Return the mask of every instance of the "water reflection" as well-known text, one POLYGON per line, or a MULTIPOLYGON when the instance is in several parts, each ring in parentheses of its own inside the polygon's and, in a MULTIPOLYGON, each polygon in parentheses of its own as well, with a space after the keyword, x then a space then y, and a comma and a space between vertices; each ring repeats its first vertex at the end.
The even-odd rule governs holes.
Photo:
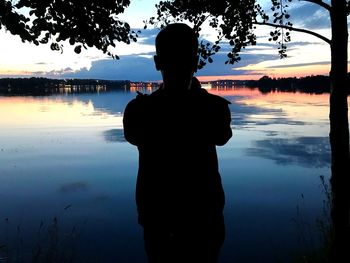
POLYGON ((106 141, 109 142, 126 142, 125 137, 124 139, 124 134, 123 129, 110 129, 112 130, 107 130, 103 132, 103 135, 106 141))
POLYGON ((58 85, 58 93, 63 94, 82 93, 90 93, 88 92, 95 93, 106 92, 107 90, 107 86, 105 85, 86 85, 88 84, 83 85, 79 85, 63 84, 63 83, 58 85))
POLYGON ((301 125, 306 125, 310 123, 298 120, 294 120, 289 118, 286 113, 281 109, 273 109, 263 108, 256 106, 246 105, 240 102, 236 102, 237 104, 230 106, 232 113, 233 124, 236 128, 240 129, 251 128, 257 126, 257 125, 262 126, 266 126, 276 124, 301 125))
POLYGON ((35 125, 42 127, 65 127, 69 126, 76 127, 81 127, 88 126, 92 124, 97 125, 108 125, 114 120, 116 126, 122 127, 122 115, 120 112, 112 115, 102 109, 96 108, 92 99, 82 100, 74 96, 67 100, 63 97, 55 96, 57 97, 0 97, 1 110, 0 114, 1 126, 5 128, 15 127, 26 127, 31 128, 35 125))
MULTIPOLYGON (((78 225, 83 231, 77 248, 78 259, 95 260, 101 262, 145 262, 142 234, 138 228, 134 196, 137 157, 136 150, 124 142, 122 123, 123 111, 127 102, 136 96, 135 92, 121 90, 112 92, 88 93, 75 93, 45 97, 0 97, 0 195, 2 202, 0 209, 0 218, 10 218, 11 226, 1 223, 0 228, 0 245, 4 243, 4 231, 12 227, 11 233, 16 237, 16 226, 21 225, 27 232, 23 233, 26 244, 34 244, 35 232, 41 221, 50 222, 55 215, 59 219, 60 229, 65 233, 70 231, 72 226, 78 225)), ((295 209, 300 193, 307 193, 307 218, 311 225, 323 206, 323 198, 319 186, 319 174, 329 175, 329 148, 328 95, 315 95, 277 92, 262 95, 257 89, 235 88, 228 89, 208 89, 209 92, 223 96, 232 102, 231 107, 233 136, 228 145, 218 148, 226 197, 227 238, 222 253, 222 262, 273 262, 277 255, 285 260, 298 250, 298 237, 291 219, 296 216, 295 209)), ((28 247, 26 254, 31 255, 32 247, 28 247)))
POLYGON ((63 100, 68 103, 72 103, 72 101, 77 100, 86 104, 90 102, 93 106, 96 111, 104 112, 106 114, 118 116, 122 116, 124 109, 126 105, 130 100, 136 96, 136 93, 128 91, 115 91, 113 92, 96 94, 92 93, 74 94, 63 97, 63 100))
POLYGON ((251 156, 256 156, 273 160, 278 164, 283 165, 296 165, 300 166, 321 168, 324 167, 330 167, 330 154, 331 154, 328 137, 299 137, 297 138, 276 138, 253 141, 253 147, 247 148, 246 153, 251 156))
POLYGON ((59 189, 59 192, 64 193, 70 193, 85 190, 87 190, 88 186, 88 184, 87 183, 83 181, 78 181, 80 182, 75 182, 62 185, 59 189))

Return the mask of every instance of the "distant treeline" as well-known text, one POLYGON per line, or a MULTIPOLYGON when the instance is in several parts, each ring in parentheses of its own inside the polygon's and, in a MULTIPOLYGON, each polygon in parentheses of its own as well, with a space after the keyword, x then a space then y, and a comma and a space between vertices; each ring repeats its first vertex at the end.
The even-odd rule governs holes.
MULTIPOLYGON (((141 86, 148 83, 144 82, 133 83, 128 80, 110 80, 88 79, 56 79, 32 77, 30 78, 0 78, 0 94, 17 95, 47 95, 61 93, 70 93, 108 91, 124 89, 128 89, 132 86, 141 86)), ((264 76, 258 80, 237 81, 229 80, 227 81, 221 80, 219 85, 226 85, 230 84, 241 85, 254 88, 258 88, 262 93, 266 93, 275 91, 314 93, 318 94, 330 92, 330 81, 329 76, 320 75, 297 78, 296 77, 284 78, 272 78, 268 76, 264 76)), ((218 81, 212 81, 211 85, 218 85, 218 81)), ((348 74, 349 78, 350 80, 350 74, 348 74)))
POLYGON ((0 78, 0 94, 11 94, 18 95, 16 94, 27 95, 47 95, 52 94, 59 93, 69 88, 74 89, 75 92, 85 92, 90 90, 93 91, 102 87, 104 91, 107 91, 119 89, 123 89, 130 86, 130 81, 126 80, 108 80, 86 79, 57 79, 41 78, 34 77, 30 78, 0 78))
MULTIPOLYGON (((321 93, 330 93, 330 80, 329 76, 319 75, 315 76, 310 76, 298 78, 294 77, 286 78, 273 78, 266 76, 264 76, 258 80, 245 81, 245 85, 251 87, 257 87, 261 92, 266 93, 273 91, 299 92, 314 93, 318 94, 321 93)), ((350 74, 348 74, 348 79, 350 79, 350 74)))

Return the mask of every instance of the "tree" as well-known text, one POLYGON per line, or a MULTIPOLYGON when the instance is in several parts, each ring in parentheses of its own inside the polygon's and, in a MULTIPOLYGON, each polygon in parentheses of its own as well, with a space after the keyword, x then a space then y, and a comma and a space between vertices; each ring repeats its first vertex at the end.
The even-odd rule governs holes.
POLYGON ((132 31, 128 23, 119 20, 117 15, 124 12, 125 8, 129 6, 131 0, 113 0, 97 1, 75 0, 24 0, 12 1, 0 0, 0 29, 3 27, 12 34, 20 36, 23 42, 30 42, 36 45, 43 44, 50 44, 51 50, 63 50, 63 41, 68 41, 70 45, 74 45, 74 51, 79 54, 83 48, 95 47, 104 53, 118 59, 118 56, 109 50, 110 47, 115 47, 115 41, 122 42, 129 44, 132 41, 136 41, 139 32, 132 31))
POLYGON ((194 28, 199 32, 204 22, 207 21, 211 27, 217 31, 217 40, 213 43, 200 43, 200 67, 213 61, 212 56, 220 50, 220 45, 225 39, 231 47, 226 63, 232 64, 240 60, 239 54, 244 47, 256 44, 256 37, 254 33, 255 26, 269 26, 273 28, 269 40, 278 42, 278 52, 281 58, 286 56, 287 43, 291 41, 290 31, 297 31, 312 35, 326 42, 330 46, 331 54, 331 61, 330 78, 331 82, 330 105, 330 131, 329 135, 332 155, 331 177, 332 195, 333 200, 332 204, 333 236, 332 262, 349 262, 350 233, 349 220, 350 204, 350 190, 349 129, 347 99, 349 92, 349 85, 347 77, 348 39, 347 17, 350 11, 350 0, 299 0, 317 5, 328 12, 331 23, 331 39, 307 29, 294 27, 290 20, 290 15, 288 11, 288 4, 294 0, 271 0, 270 15, 259 5, 258 0, 193 0, 189 1, 176 0, 172 1, 160 1, 157 6, 157 16, 150 19, 148 23, 162 26, 170 22, 186 20, 192 23, 194 28))

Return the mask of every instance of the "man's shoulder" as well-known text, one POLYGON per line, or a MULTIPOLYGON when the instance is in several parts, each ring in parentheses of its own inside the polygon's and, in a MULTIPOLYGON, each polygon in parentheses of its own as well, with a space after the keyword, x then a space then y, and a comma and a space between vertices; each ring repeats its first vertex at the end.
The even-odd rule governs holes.
POLYGON ((128 106, 132 106, 141 104, 145 102, 149 96, 149 94, 147 94, 137 91, 137 93, 135 97, 128 102, 128 106))
POLYGON ((225 98, 218 95, 212 94, 210 93, 206 90, 202 88, 201 91, 202 96, 203 96, 212 103, 226 105, 231 104, 231 102, 225 98))
POLYGON ((149 94, 140 92, 137 91, 137 96, 130 100, 126 106, 126 110, 129 111, 134 111, 145 110, 149 108, 155 107, 155 104, 156 106, 158 102, 162 100, 161 96, 157 96, 159 95, 158 93, 160 92, 155 91, 149 94))

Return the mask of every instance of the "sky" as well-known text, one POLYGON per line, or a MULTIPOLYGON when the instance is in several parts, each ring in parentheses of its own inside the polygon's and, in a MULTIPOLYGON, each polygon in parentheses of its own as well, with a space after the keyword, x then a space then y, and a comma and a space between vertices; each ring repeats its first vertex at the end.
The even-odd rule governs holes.
MULTIPOLYGON (((29 43, 22 43, 18 36, 14 36, 2 29, 0 31, 0 77, 30 77, 69 78, 88 78, 118 80, 145 81, 159 81, 161 77, 160 73, 154 68, 153 56, 155 52, 154 41, 158 29, 150 27, 143 31, 144 21, 157 13, 154 5, 160 0, 132 0, 131 4, 119 18, 128 22, 132 28, 141 30, 140 37, 137 42, 129 45, 118 43, 113 51, 119 56, 121 60, 114 60, 93 47, 83 51, 79 54, 74 53, 73 49, 68 43, 64 44, 63 53, 51 50, 49 45, 36 46, 29 43)), ((267 41, 271 27, 259 26, 255 32, 257 36, 257 45, 248 47, 241 52, 241 61, 233 65, 224 64, 227 58, 227 45, 223 45, 221 51, 213 57, 214 62, 195 73, 201 80, 234 79, 240 80, 253 79, 258 79, 265 75, 272 77, 299 77, 311 75, 328 75, 330 68, 330 49, 328 44, 313 36, 303 33, 291 32, 292 41, 288 45, 287 58, 280 59, 277 50, 278 46, 273 42, 267 41)), ((328 13, 315 4, 294 0, 290 5, 291 22, 296 26, 314 31, 330 38, 330 23, 328 13)), ((200 38, 207 41, 213 41, 215 37, 214 32, 208 26, 204 26, 200 38)), ((271 0, 259 0, 262 6, 268 8, 271 0)))

